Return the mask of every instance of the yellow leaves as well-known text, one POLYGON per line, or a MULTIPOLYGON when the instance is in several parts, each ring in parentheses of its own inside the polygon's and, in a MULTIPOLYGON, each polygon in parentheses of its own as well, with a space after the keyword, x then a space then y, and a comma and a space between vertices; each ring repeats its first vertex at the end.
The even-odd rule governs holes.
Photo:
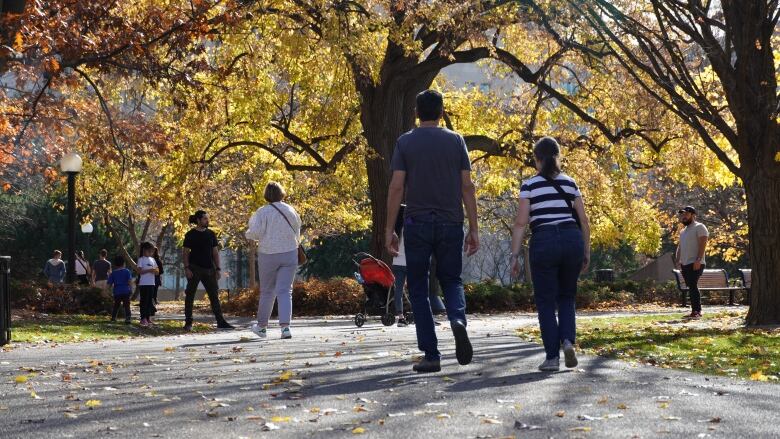
POLYGON ((774 161, 780 162, 780 152, 777 152, 774 158, 776 160, 774 161))
POLYGON ((21 52, 24 48, 23 46, 24 42, 24 40, 23 36, 21 32, 17 32, 15 35, 14 40, 13 47, 17 52, 21 52))
POLYGON ((92 400, 88 400, 85 404, 85 406, 91 409, 93 409, 102 405, 102 403, 100 400, 90 399, 92 400))
POLYGON ((769 380, 769 377, 764 374, 762 370, 757 370, 750 375, 750 379, 754 381, 758 381, 765 382, 769 380))
POLYGON ((288 423, 291 421, 291 417, 287 416, 288 417, 277 416, 275 416, 271 418, 271 422, 278 423, 288 423))
POLYGON ((28 376, 26 375, 18 375, 20 376, 16 376, 14 381, 18 384, 23 384, 28 382, 28 376))
POLYGON ((361 427, 357 427, 352 430, 352 434, 357 435, 361 434, 365 434, 366 432, 365 428, 361 427))

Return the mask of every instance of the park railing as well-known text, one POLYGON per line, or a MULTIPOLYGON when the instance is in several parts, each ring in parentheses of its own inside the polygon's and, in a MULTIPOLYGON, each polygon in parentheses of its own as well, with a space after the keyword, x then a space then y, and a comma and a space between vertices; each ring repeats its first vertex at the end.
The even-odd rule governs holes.
POLYGON ((8 256, 0 256, 0 345, 5 345, 11 341, 11 324, 10 287, 9 283, 10 271, 10 262, 11 258, 8 256))

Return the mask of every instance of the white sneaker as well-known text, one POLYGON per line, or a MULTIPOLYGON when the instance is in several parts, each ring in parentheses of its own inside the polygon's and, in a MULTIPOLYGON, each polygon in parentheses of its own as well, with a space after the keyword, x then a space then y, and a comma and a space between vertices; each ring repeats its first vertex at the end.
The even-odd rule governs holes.
POLYGON ((539 370, 542 371, 552 372, 553 371, 559 371, 560 368, 559 363, 559 358, 555 357, 557 358, 549 359, 545 360, 539 367, 539 370))
POLYGON ((568 368, 573 368, 578 365, 578 361, 576 357, 576 353, 573 344, 568 340, 564 340, 563 345, 563 349, 565 360, 565 366, 568 368))
POLYGON ((289 327, 283 327, 281 330, 281 338, 284 339, 291 339, 292 337, 291 332, 289 327))
POLYGON ((262 327, 264 328, 259 327, 257 323, 256 323, 251 326, 251 331, 260 338, 266 338, 267 336, 267 332, 266 328, 262 327))

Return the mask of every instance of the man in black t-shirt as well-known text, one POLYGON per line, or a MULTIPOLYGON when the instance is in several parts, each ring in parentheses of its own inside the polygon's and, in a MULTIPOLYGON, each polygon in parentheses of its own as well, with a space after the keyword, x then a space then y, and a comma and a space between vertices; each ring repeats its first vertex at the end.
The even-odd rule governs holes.
POLYGON ((202 283, 208 295, 212 310, 217 321, 217 329, 235 329, 223 317, 218 295, 218 281, 221 275, 221 271, 219 251, 219 243, 214 232, 208 229, 209 223, 209 217, 205 211, 199 210, 189 218, 189 223, 197 226, 186 233, 183 245, 183 257, 185 273, 188 280, 185 292, 185 331, 191 331, 193 319, 193 305, 198 284, 202 283))

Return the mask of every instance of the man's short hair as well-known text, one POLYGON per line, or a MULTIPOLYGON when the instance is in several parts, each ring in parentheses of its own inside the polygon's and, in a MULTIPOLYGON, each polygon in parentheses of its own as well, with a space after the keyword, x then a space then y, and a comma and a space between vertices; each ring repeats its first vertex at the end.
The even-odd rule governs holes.
POLYGON ((443 114, 443 98, 442 94, 434 90, 426 90, 416 95, 416 107, 418 118, 422 121, 434 121, 440 119, 443 114))
POLYGON ((106 257, 108 253, 106 249, 101 249, 99 255, 100 253, 100 256, 105 258, 106 257))
POLYGON ((125 260, 123 256, 119 255, 115 257, 113 262, 115 267, 123 267, 125 264, 125 260))
POLYGON ((54 250, 53 253, 54 256, 62 256, 62 252, 59 250, 54 250))

